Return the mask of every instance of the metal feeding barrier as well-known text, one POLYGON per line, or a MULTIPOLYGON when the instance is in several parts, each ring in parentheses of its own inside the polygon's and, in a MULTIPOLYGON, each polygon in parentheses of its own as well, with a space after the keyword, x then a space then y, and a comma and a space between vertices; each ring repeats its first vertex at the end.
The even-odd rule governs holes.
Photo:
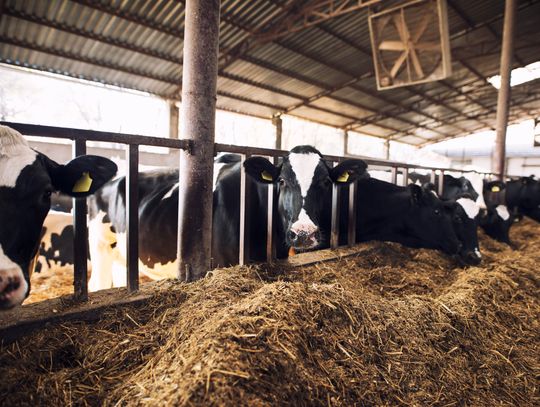
MULTIPOLYGON (((127 286, 129 292, 139 290, 138 235, 138 172, 140 146, 164 147, 179 150, 190 150, 191 142, 186 140, 152 137, 128 134, 7 122, 0 123, 13 128, 24 135, 72 140, 72 158, 86 154, 88 141, 117 143, 125 145, 125 158, 127 163, 126 184, 127 286)), ((88 298, 87 270, 88 252, 87 204, 85 199, 74 199, 73 215, 74 223, 74 300, 85 302, 88 298)), ((370 166, 390 168, 392 183, 397 184, 398 172, 402 174, 404 187, 407 183, 410 169, 430 171, 430 181, 434 183, 438 176, 439 194, 442 194, 443 181, 445 172, 477 173, 490 178, 493 174, 474 171, 464 171, 447 168, 438 168, 352 156, 347 157, 323 155, 329 165, 335 165, 346 159, 353 158, 362 159, 370 166)), ((239 265, 247 264, 250 258, 249 245, 250 183, 246 181, 246 173, 241 165, 239 265)), ((275 165, 289 151, 272 149, 229 145, 215 143, 215 153, 232 153, 241 155, 241 164, 248 158, 254 156, 269 157, 275 165)), ((268 187, 267 214, 267 238, 266 257, 268 262, 275 261, 275 232, 273 228, 273 216, 277 203, 277 188, 271 183, 268 187)), ((349 192, 347 244, 352 247, 356 239, 356 194, 357 182, 352 182, 349 187, 349 192)), ((332 192, 331 234, 330 243, 331 248, 337 248, 339 244, 339 213, 340 187, 334 185, 332 192)))

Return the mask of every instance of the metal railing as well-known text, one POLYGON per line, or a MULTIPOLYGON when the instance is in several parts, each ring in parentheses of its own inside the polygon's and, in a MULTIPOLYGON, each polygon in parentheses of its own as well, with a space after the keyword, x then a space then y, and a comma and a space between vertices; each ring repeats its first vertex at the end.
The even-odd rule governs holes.
MULTIPOLYGON (((87 141, 98 141, 125 144, 126 176, 126 184, 127 286, 129 291, 137 291, 139 287, 138 238, 138 181, 139 149, 140 145, 165 147, 176 149, 190 150, 192 144, 187 140, 182 140, 142 136, 138 135, 87 130, 6 122, 0 123, 13 128, 25 135, 73 140, 73 157, 86 154, 87 141)), ((74 296, 76 300, 84 301, 88 298, 87 275, 88 252, 87 247, 87 207, 85 199, 74 199, 74 296)), ((364 160, 369 166, 390 168, 392 181, 396 185, 399 172, 403 175, 403 184, 407 186, 409 170, 414 169, 430 171, 430 179, 433 183, 439 176, 439 193, 442 193, 442 186, 445 172, 477 173, 490 178, 493 174, 485 172, 455 170, 450 168, 439 168, 353 156, 347 157, 324 155, 324 159, 331 165, 336 164, 346 159, 357 158, 364 160)), ((250 184, 247 180, 243 164, 241 168, 239 265, 247 264, 250 258, 249 245, 250 184)), ((284 150, 229 145, 215 143, 215 153, 234 153, 240 155, 242 164, 247 158, 254 156, 270 157, 276 165, 279 159, 289 153, 284 150)), ((275 232, 273 228, 273 217, 277 202, 276 187, 271 183, 268 187, 267 216, 267 237, 266 258, 269 263, 275 261, 275 232)), ((356 183, 351 183, 349 189, 348 222, 347 241, 349 246, 354 245, 356 238, 356 183)), ((340 189, 334 185, 332 192, 331 248, 337 248, 339 244, 339 211, 340 189)))

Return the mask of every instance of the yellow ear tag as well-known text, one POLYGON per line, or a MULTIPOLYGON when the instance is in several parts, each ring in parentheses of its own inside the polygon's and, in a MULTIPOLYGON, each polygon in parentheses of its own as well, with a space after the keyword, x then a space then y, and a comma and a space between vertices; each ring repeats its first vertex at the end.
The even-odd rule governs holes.
POLYGON ((80 179, 76 182, 72 190, 72 192, 79 193, 87 192, 90 190, 92 183, 92 179, 89 174, 88 172, 83 172, 83 174, 80 179))
POLYGON ((346 171, 345 171, 337 178, 337 182, 341 182, 343 183, 348 181, 349 177, 349 173, 346 171))
POLYGON ((273 180, 273 178, 271 174, 265 170, 261 172, 261 178, 264 180, 272 182, 273 180))
POLYGON ((493 186, 491 190, 493 192, 500 192, 500 187, 498 186, 493 186))

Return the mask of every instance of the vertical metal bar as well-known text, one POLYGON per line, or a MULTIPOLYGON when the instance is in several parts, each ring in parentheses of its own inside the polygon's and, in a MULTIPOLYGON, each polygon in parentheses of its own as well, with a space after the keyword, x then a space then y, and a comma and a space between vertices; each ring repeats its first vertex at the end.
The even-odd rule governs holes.
POLYGON ((397 185, 397 172, 398 168, 396 167, 391 167, 391 183, 395 185, 397 185))
POLYGON ((220 0, 187 0, 185 8, 185 23, 184 36, 181 115, 180 120, 182 138, 189 141, 190 149, 180 151, 178 254, 178 276, 180 280, 191 281, 204 277, 211 266, 212 214, 213 197, 212 182, 214 155, 215 116, 220 5, 220 0))
POLYGON ((444 170, 440 170, 438 177, 438 183, 437 192, 440 197, 442 197, 444 190, 444 170))
POLYGON ((138 145, 129 145, 126 152, 126 158, 128 169, 126 179, 126 224, 127 282, 127 287, 129 292, 137 291, 139 289, 138 238, 138 155, 138 145))
POLYGON ((505 167, 505 147, 511 91, 510 86, 515 27, 516 0, 506 0, 505 8, 500 67, 500 73, 501 79, 500 88, 498 92, 496 126, 496 136, 494 152, 492 159, 492 170, 501 181, 504 177, 505 167))
POLYGON ((340 189, 334 182, 332 185, 332 203, 331 226, 331 236, 330 245, 332 249, 338 248, 339 244, 339 209, 340 189))
POLYGON ((431 170, 430 179, 430 184, 431 182, 434 186, 436 182, 436 170, 432 169, 434 170, 431 170))
MULTIPOLYGON (((88 286, 87 282, 88 278, 87 262, 88 256, 88 243, 87 212, 87 206, 86 199, 78 198, 73 198, 73 209, 74 235, 74 299, 80 301, 86 301, 88 298, 88 286)), ((83 140, 76 140, 73 144, 73 156, 75 157, 86 154, 86 142, 83 140)))
POLYGON ((250 213, 250 184, 247 179, 246 173, 244 167, 244 163, 247 158, 249 158, 249 154, 243 154, 241 157, 241 168, 240 191, 240 227, 239 250, 239 264, 244 265, 248 263, 250 255, 249 250, 249 246, 250 238, 249 233, 250 221, 249 217, 250 213))
POLYGON ((348 149, 349 143, 349 132, 346 130, 344 130, 343 133, 343 155, 346 156, 349 154, 349 147, 348 149))
MULTIPOLYGON (((276 201, 275 184, 269 184, 268 187, 267 215, 267 238, 266 257, 268 263, 273 263, 275 256, 275 248, 273 222, 273 216, 274 208, 277 203, 276 201)), ((275 156, 273 160, 274 165, 276 165, 278 160, 275 156)))
POLYGON ((275 127, 275 135, 276 139, 275 140, 275 148, 279 150, 282 149, 282 120, 281 115, 274 115, 272 119, 272 123, 275 127))
POLYGON ((356 200, 357 180, 349 185, 349 205, 348 210, 349 214, 348 219, 349 219, 348 228, 348 245, 349 247, 353 246, 356 242, 356 220, 357 212, 356 208, 357 204, 356 200))
POLYGON ((175 101, 169 101, 169 138, 174 139, 178 139, 179 137, 179 110, 177 106, 175 101))
POLYGON ((407 186, 408 184, 408 175, 409 171, 408 168, 403 168, 402 173, 403 175, 402 186, 407 186))

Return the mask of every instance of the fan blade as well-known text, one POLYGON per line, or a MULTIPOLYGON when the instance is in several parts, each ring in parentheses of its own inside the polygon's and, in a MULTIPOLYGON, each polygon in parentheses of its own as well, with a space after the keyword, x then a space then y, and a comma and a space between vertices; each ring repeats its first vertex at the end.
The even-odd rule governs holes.
POLYGON ((394 41, 386 40, 381 42, 378 47, 380 49, 378 50, 397 51, 405 51, 407 47, 406 48, 406 44, 405 44, 400 41, 394 41))
POLYGON ((423 43, 418 43, 414 45, 414 49, 421 51, 440 51, 441 47, 440 43, 436 42, 421 42, 423 43))
POLYGON ((419 78, 424 78, 424 73, 417 54, 415 49, 411 47, 410 52, 410 54, 415 72, 419 78))
POLYGON ((424 15, 420 23, 418 28, 414 34, 413 33, 412 39, 413 43, 419 42, 418 41, 424 33, 427 28, 429 23, 431 19, 431 15, 429 12, 428 14, 424 14, 424 15))
POLYGON ((404 51, 396 61, 390 72, 390 76, 393 78, 395 78, 401 67, 407 58, 408 52, 406 51, 405 53, 404 51))

